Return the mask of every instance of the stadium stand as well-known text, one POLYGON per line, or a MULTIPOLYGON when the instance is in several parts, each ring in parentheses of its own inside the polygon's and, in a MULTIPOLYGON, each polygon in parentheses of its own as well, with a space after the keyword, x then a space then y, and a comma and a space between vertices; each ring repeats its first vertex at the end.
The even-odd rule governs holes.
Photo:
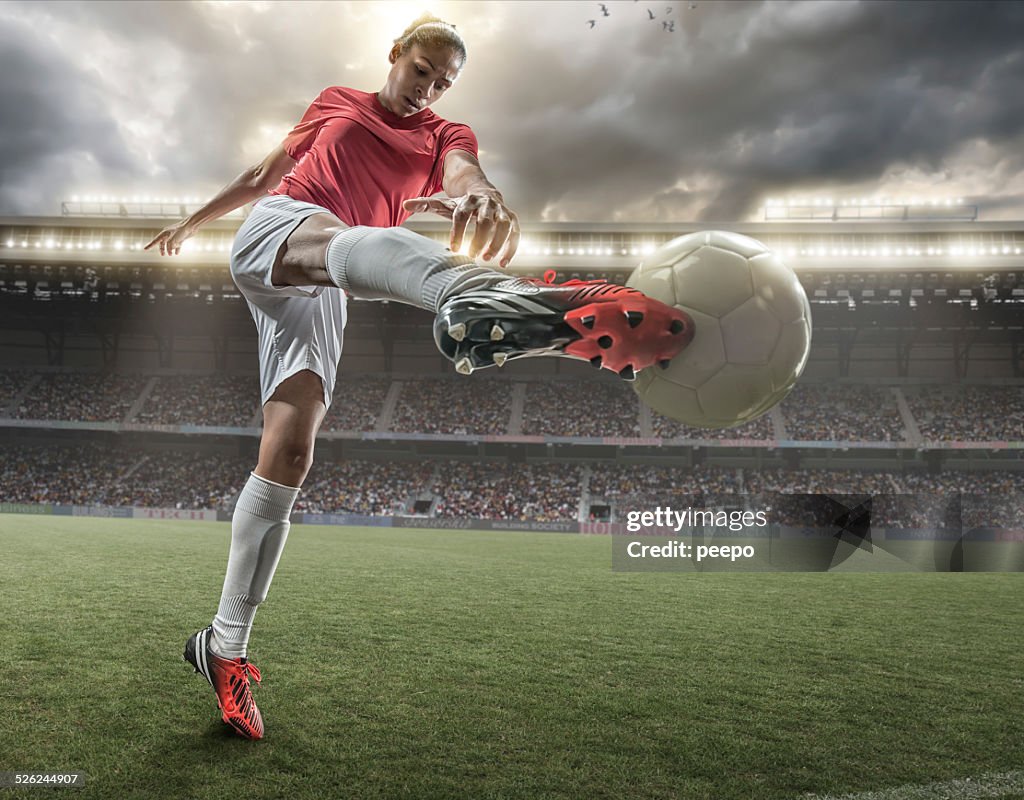
POLYGON ((745 470, 743 483, 745 492, 752 494, 771 493, 894 493, 900 490, 892 472, 860 470, 826 470, 765 468, 758 470, 745 470))
POLYGON ((749 422, 732 428, 720 429, 692 428, 673 420, 652 412, 651 420, 654 435, 666 439, 711 439, 725 441, 743 439, 757 439, 762 440, 775 438, 775 434, 770 416, 766 415, 749 422))
MULTIPOLYGON (((790 219, 730 225, 781 253, 794 268, 812 306, 815 336, 803 381, 772 414, 731 430, 693 430, 642 408, 631 386, 578 364, 540 358, 470 378, 456 377, 432 344, 430 314, 398 304, 350 303, 343 365, 314 466, 295 509, 375 515, 398 513, 525 520, 615 519, 623 512, 682 500, 692 493, 778 492, 871 493, 881 496, 964 494, 964 513, 1019 522, 1024 426, 1024 344, 1018 319, 1024 303, 1023 232, 1018 222, 905 218, 899 220, 790 219)), ((238 218, 220 220, 195 239, 196 249, 170 263, 140 249, 168 221, 151 209, 78 207, 72 202, 59 217, 0 219, 0 356, 0 414, 7 439, 1 446, 4 501, 228 509, 254 460, 258 423, 254 329, 245 304, 225 264, 238 218), (215 426, 237 431, 179 431, 178 425, 215 426), (75 444, 35 445, 67 436, 75 444)), ((639 260, 694 225, 530 223, 516 269, 532 275, 556 265, 560 278, 604 278, 621 284, 639 260)), ((928 500, 880 502, 878 516, 912 524, 937 520, 936 503, 928 500)), ((420 231, 446 242, 449 225, 437 220, 420 231)))
POLYGON ((391 383, 391 376, 342 374, 338 376, 334 389, 332 406, 328 411, 322 426, 322 431, 372 431, 376 429, 381 411, 391 383))
POLYGON ((404 461, 378 462, 363 460, 353 460, 341 462, 323 461, 315 463, 296 502, 295 510, 313 513, 347 513, 378 516, 407 513, 414 495, 429 488, 435 466, 429 461, 404 461))
POLYGON ((158 376, 142 407, 134 418, 133 422, 168 425, 187 424, 206 426, 233 426, 244 427, 250 424, 259 407, 259 379, 253 375, 230 375, 186 376, 158 376))
POLYGON ((441 434, 470 434, 489 435, 508 434, 512 383, 506 381, 468 380, 464 378, 421 379, 404 383, 390 427, 394 432, 441 434))
MULTIPOLYGON (((799 384, 779 407, 787 439, 846 442, 905 442, 910 437, 896 401, 898 391, 906 397, 908 411, 926 441, 1019 441, 1024 438, 1024 387, 977 384, 844 384, 799 384)), ((387 431, 452 435, 508 435, 514 382, 420 377, 400 374, 359 376, 354 374, 340 377, 322 431, 372 432, 378 428, 388 393, 395 380, 403 385, 387 431)), ((123 422, 151 379, 150 373, 43 372, 27 369, 0 370, 0 414, 35 377, 38 381, 8 416, 19 419, 107 422, 123 422)), ((638 400, 627 385, 601 381, 549 378, 525 382, 522 434, 591 437, 641 437, 638 400)), ((258 378, 249 374, 180 374, 159 374, 131 422, 143 425, 247 426, 258 420, 258 378)), ((770 414, 731 429, 696 429, 651 412, 651 435, 668 440, 769 440, 777 437, 770 414)))
POLYGON ((612 518, 622 519, 631 511, 646 511, 663 506, 683 507, 703 505, 702 496, 709 494, 734 494, 740 492, 739 475, 735 469, 709 467, 695 468, 612 463, 591 466, 589 497, 591 505, 605 503, 609 506, 612 518))
POLYGON ((547 380, 527 383, 523 420, 523 433, 529 435, 544 435, 590 437, 637 437, 641 435, 638 416, 639 402, 635 392, 621 381, 588 382, 547 380))
POLYGON ((33 376, 32 372, 25 370, 0 370, 0 414, 11 404, 33 376))
POLYGON ((98 446, 10 445, 0 449, 0 501, 12 503, 49 503, 67 505, 108 505, 111 490, 130 466, 109 451, 98 446))
POLYGON ((581 491, 580 468, 574 464, 513 464, 496 462, 477 465, 475 469, 463 464, 453 464, 451 468, 442 470, 435 489, 439 499, 436 506, 436 517, 512 520, 536 520, 541 521, 574 520, 578 517, 581 491))
POLYGON ((146 378, 138 374, 126 374, 110 373, 106 374, 61 372, 43 374, 40 380, 14 411, 13 416, 20 419, 71 420, 97 422, 121 422, 146 384, 146 378))
POLYGON ((129 474, 110 486, 104 505, 139 506, 157 508, 202 509, 229 509, 254 465, 252 459, 213 453, 162 451, 146 456, 129 474))
POLYGON ((1021 441, 1024 437, 1024 387, 962 385, 958 386, 935 386, 904 388, 904 394, 924 439, 942 441, 975 441, 998 440, 1021 441))
POLYGON ((848 441, 904 441, 907 437, 894 395, 890 388, 862 385, 839 384, 829 385, 806 384, 796 386, 780 405, 789 439, 803 440, 848 441))
MULTIPOLYGON (((927 528, 938 524, 951 499, 964 492, 964 524, 1024 527, 1024 472, 951 470, 938 473, 844 470, 778 469, 748 470, 710 466, 696 467, 609 463, 585 464, 568 462, 511 464, 503 461, 474 462, 433 459, 385 461, 322 459, 315 464, 294 508, 296 512, 389 516, 422 513, 443 518, 554 521, 587 520, 589 511, 579 512, 584 500, 611 507, 611 518, 621 520, 631 510, 643 511, 666 505, 681 507, 735 494, 872 494, 880 497, 873 513, 874 523, 927 528), (423 511, 413 509, 427 498, 423 511)), ((94 444, 66 445, 11 444, 0 449, 0 502, 228 510, 253 465, 251 457, 189 450, 114 450, 94 444)))

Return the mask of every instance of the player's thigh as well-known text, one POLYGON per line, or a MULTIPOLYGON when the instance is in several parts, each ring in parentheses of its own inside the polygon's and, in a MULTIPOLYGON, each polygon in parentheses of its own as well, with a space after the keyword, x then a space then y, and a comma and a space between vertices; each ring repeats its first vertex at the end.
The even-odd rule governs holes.
POLYGON ((315 372, 307 369, 298 372, 281 381, 263 407, 264 415, 264 428, 287 435, 293 435, 303 438, 314 436, 326 413, 322 377, 315 372))
POLYGON ((316 213, 304 219, 288 236, 278 252, 273 268, 272 281, 274 285, 318 285, 333 286, 326 269, 326 250, 333 236, 349 227, 331 213, 316 213))

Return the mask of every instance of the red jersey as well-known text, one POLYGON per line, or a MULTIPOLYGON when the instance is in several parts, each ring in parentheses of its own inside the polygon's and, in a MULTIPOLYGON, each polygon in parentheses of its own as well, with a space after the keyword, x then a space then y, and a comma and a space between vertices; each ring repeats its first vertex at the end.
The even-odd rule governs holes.
POLYGON ((270 194, 281 194, 325 207, 347 224, 381 227, 398 226, 411 215, 401 207, 405 199, 432 195, 442 190, 443 164, 447 153, 457 148, 478 155, 477 139, 468 125, 446 121, 427 109, 408 117, 399 117, 382 106, 375 94, 342 87, 328 87, 315 99, 300 121, 283 141, 284 150, 298 162, 270 194))

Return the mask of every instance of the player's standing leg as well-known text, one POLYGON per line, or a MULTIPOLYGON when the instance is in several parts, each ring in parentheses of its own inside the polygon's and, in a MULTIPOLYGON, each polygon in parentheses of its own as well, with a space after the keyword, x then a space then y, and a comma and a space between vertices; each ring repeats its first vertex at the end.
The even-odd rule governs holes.
POLYGON ((312 463, 316 435, 332 399, 346 313, 345 295, 337 289, 319 290, 289 286, 274 279, 291 235, 306 216, 324 212, 321 207, 275 196, 258 204, 239 230, 231 256, 231 272, 252 313, 258 333, 261 390, 264 418, 258 461, 238 497, 232 520, 232 532, 227 571, 214 623, 188 639, 183 657, 213 686, 223 720, 246 738, 259 739, 263 734, 263 720, 250 692, 249 678, 260 680, 260 673, 247 659, 248 640, 257 608, 265 599, 287 538, 291 510, 312 463))
POLYGON ((263 734, 263 719, 251 695, 248 678, 260 679, 260 673, 247 659, 247 646, 257 607, 264 601, 289 533, 291 508, 312 464, 315 438, 326 411, 320 375, 305 369, 282 381, 264 407, 264 425, 257 464, 238 497, 232 519, 232 532, 228 564, 219 606, 212 625, 189 638, 184 656, 210 683, 216 693, 223 720, 246 738, 259 739, 263 734))

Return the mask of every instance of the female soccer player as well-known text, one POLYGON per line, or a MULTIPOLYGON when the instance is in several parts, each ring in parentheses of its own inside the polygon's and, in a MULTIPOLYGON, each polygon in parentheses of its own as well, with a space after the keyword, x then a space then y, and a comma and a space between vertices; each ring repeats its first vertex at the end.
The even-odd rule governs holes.
POLYGON ((231 272, 254 318, 258 334, 264 424, 257 463, 236 501, 226 579, 214 623, 187 639, 184 656, 213 686, 223 720, 242 736, 259 740, 265 728, 250 691, 249 676, 260 681, 260 672, 246 659, 255 611, 266 595, 287 537, 291 508, 312 464, 315 437, 332 399, 346 316, 346 296, 406 302, 438 313, 433 332, 439 348, 464 374, 516 358, 549 354, 586 359, 632 380, 633 371, 673 357, 693 336, 688 317, 635 291, 603 282, 542 283, 474 265, 476 255, 507 267, 521 238, 518 219, 478 164, 476 138, 469 126, 444 120, 428 109, 452 87, 466 63, 466 46, 453 26, 426 14, 403 31, 388 55, 391 68, 383 88, 375 94, 337 86, 324 89, 284 141, 259 165, 245 171, 193 215, 161 231, 146 247, 159 246, 160 255, 176 254, 201 225, 260 197, 237 233, 230 257, 231 272), (450 248, 398 226, 413 212, 432 211, 452 218, 450 248), (470 221, 476 226, 467 258, 457 254, 470 221))

